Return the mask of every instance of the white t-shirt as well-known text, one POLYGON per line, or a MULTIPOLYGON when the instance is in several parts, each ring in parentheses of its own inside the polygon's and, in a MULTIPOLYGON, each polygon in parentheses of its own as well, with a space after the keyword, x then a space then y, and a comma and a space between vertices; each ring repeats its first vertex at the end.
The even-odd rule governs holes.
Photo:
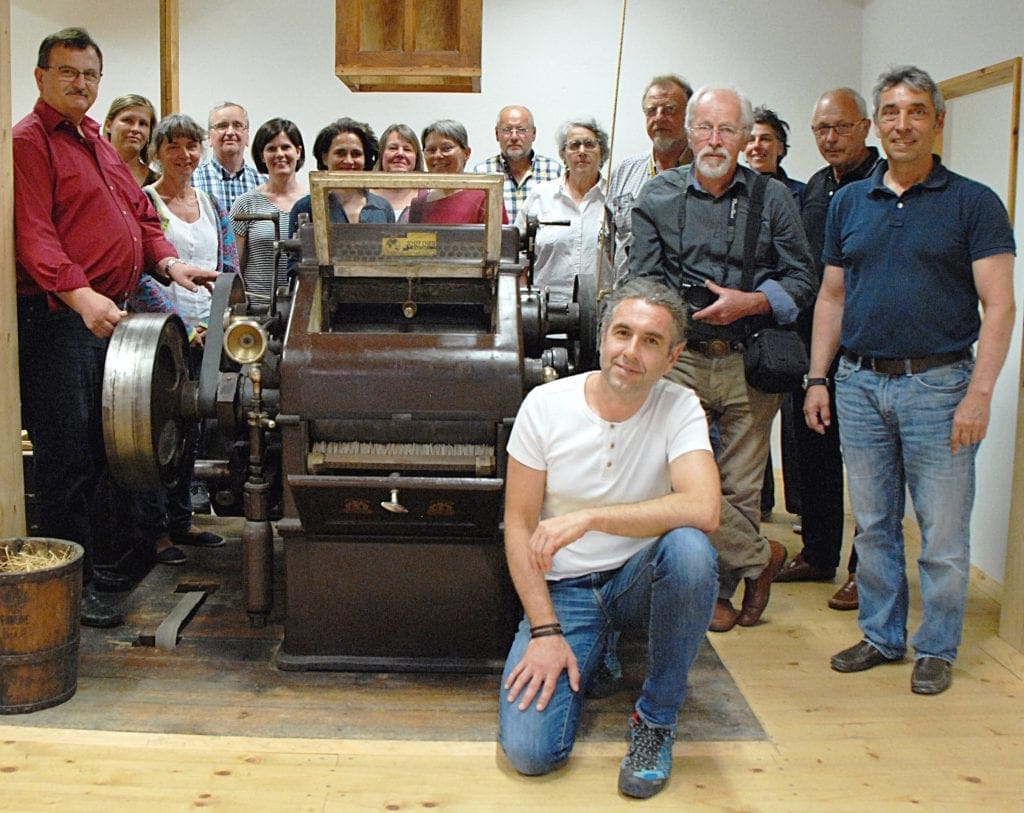
MULTIPOLYGON (((669 463, 683 454, 696 450, 711 450, 705 415, 693 391, 664 379, 657 381, 643 406, 625 422, 613 423, 603 420, 590 409, 584 396, 584 383, 589 375, 601 375, 595 372, 557 380, 531 390, 521 406, 508 443, 508 454, 531 469, 546 471, 546 489, 540 519, 563 515, 583 508, 633 503, 664 496, 672 492, 669 463)), ((556 553, 547 580, 557 580, 618 568, 636 553, 654 541, 655 537, 625 537, 592 531, 556 553)))

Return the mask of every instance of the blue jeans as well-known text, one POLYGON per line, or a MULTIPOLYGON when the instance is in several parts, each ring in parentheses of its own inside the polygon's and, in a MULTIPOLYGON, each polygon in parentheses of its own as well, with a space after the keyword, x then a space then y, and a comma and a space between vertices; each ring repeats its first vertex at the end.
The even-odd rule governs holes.
POLYGON ((922 536, 921 554, 918 562, 923 610, 923 620, 911 643, 918 657, 932 656, 953 662, 961 637, 969 574, 969 523, 974 498, 976 445, 953 454, 949 449, 954 413, 966 391, 975 364, 969 359, 909 376, 889 376, 862 369, 844 357, 836 374, 836 402, 852 507, 859 530, 857 537, 859 622, 866 639, 889 658, 901 657, 906 652, 908 596, 902 523, 905 509, 905 484, 909 489, 922 536))
MULTIPOLYGON (((709 624, 718 590, 717 556, 706 535, 689 527, 670 531, 626 562, 620 569, 548 583, 549 592, 566 640, 576 657, 580 671, 581 693, 572 692, 565 671, 559 678, 555 692, 544 712, 536 711, 536 698, 525 712, 506 699, 507 691, 499 688, 499 741, 511 763, 521 774, 534 775, 546 773, 565 761, 572 749, 580 719, 583 689, 600 664, 606 636, 613 630, 640 629, 648 633, 648 671, 635 709, 650 726, 673 728, 686 696, 687 678, 709 624)), ((502 679, 502 688, 511 670, 520 662, 530 641, 529 620, 524 617, 513 642, 502 679)))

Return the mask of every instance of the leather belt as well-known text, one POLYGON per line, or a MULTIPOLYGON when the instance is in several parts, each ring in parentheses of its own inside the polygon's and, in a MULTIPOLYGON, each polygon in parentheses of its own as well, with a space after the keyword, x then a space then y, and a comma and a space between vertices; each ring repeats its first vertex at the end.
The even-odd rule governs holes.
POLYGON ((721 358, 735 352, 742 352, 746 347, 740 342, 731 342, 721 339, 713 339, 709 340, 697 341, 689 340, 685 349, 694 351, 711 358, 721 358))
POLYGON ((883 375, 911 375, 918 374, 933 368, 972 358, 971 349, 937 354, 917 358, 899 359, 887 359, 862 356, 850 351, 844 351, 845 358, 863 369, 868 369, 883 375))

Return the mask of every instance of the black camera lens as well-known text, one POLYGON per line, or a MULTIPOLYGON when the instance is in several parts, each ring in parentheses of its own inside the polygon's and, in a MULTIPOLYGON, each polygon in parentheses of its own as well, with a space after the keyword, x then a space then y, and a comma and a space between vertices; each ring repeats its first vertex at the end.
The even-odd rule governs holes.
POLYGON ((703 309, 714 303, 717 299, 717 295, 702 284, 687 284, 683 286, 682 292, 683 298, 691 311, 695 312, 703 309))

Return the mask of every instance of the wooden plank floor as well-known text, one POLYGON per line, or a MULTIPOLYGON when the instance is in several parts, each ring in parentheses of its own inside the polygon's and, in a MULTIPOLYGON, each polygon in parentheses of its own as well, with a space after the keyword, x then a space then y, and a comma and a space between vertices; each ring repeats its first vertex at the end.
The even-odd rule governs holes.
MULTIPOLYGON (((1024 656, 997 639, 998 586, 976 573, 972 581, 965 636, 951 691, 934 698, 909 693, 910 662, 843 676, 828 669, 828 656, 859 639, 854 613, 835 613, 824 606, 835 585, 776 585, 763 625, 711 637, 711 641, 765 729, 767 741, 678 742, 673 778, 664 793, 642 804, 647 810, 840 811, 885 810, 1024 811, 1024 656)), ((634 804, 615 795, 615 780, 625 744, 612 741, 582 741, 566 767, 545 778, 523 778, 510 769, 493 742, 368 739, 315 739, 126 733, 10 726, 0 717, 0 810, 181 810, 197 808, 255 811, 447 810, 615 810, 634 804)), ((768 528, 795 553, 800 544, 785 522, 768 528)), ((911 573, 912 597, 917 597, 916 574, 911 573)))

